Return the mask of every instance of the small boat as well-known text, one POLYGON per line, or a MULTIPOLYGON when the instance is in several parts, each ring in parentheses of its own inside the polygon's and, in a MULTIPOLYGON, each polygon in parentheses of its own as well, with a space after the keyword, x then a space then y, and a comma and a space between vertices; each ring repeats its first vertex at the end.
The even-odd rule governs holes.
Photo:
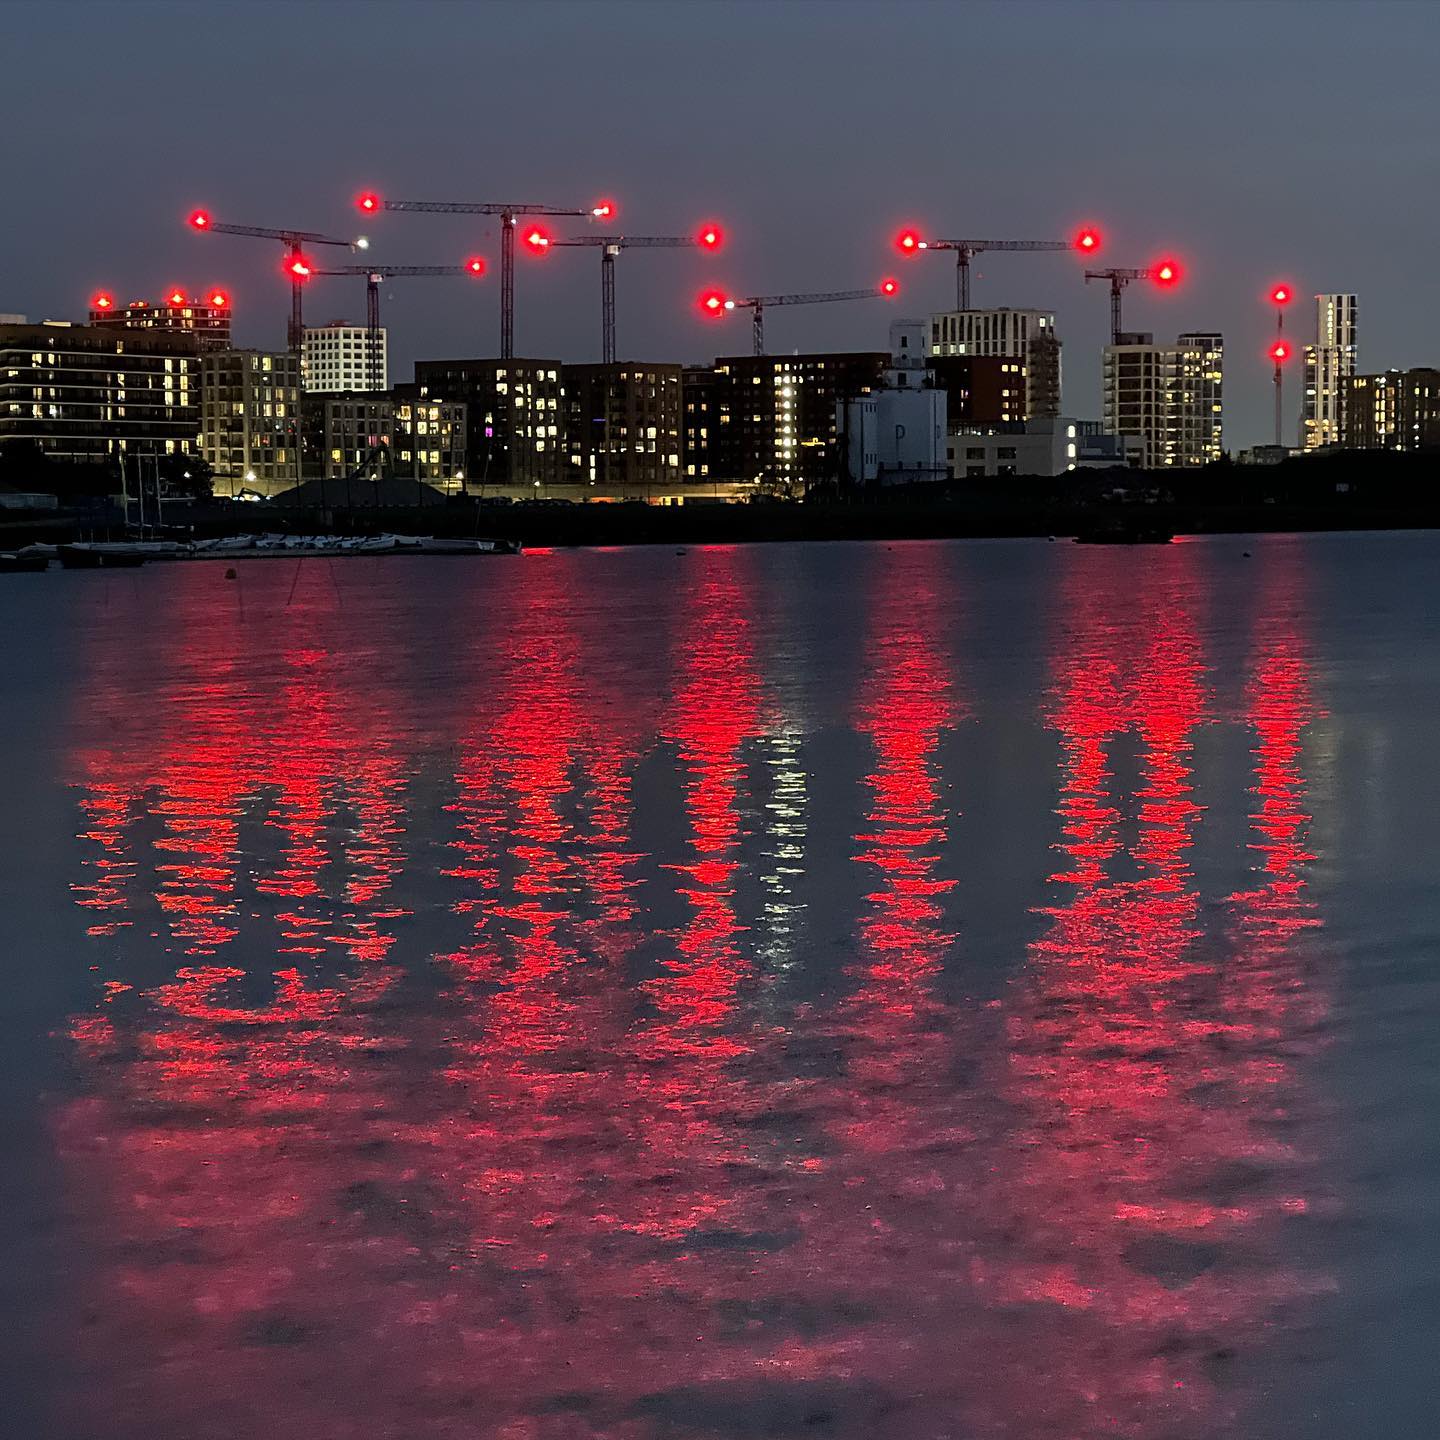
MULTIPOLYGON (((193 552, 189 544, 175 541, 161 540, 131 540, 122 542, 113 542, 117 548, 122 547, 126 551, 141 554, 146 560, 155 560, 188 558, 193 552)), ((101 542, 102 548, 111 542, 101 542)))
POLYGON ((42 553, 6 552, 0 554, 0 573, 40 573, 49 569, 49 556, 42 553))
POLYGON ((1174 538, 1174 532, 1162 526, 1125 520, 1115 520, 1104 523, 1080 528, 1074 537, 1076 543, 1087 544, 1169 544, 1174 538))
POLYGON ((440 555, 521 554, 521 546, 519 541, 499 539, 481 539, 441 538, 429 537, 423 543, 424 553, 440 555))
POLYGON ((94 543, 78 542, 59 546, 57 552, 62 567, 69 569, 135 568, 144 564, 147 558, 144 551, 122 543, 98 542, 94 543))

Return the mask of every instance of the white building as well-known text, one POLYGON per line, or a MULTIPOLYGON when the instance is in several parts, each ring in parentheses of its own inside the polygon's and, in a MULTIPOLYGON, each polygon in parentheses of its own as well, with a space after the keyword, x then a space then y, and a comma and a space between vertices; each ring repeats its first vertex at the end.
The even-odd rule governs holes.
POLYGON ((1356 296, 1342 294, 1316 295, 1316 340, 1304 348, 1304 389, 1302 399, 1300 445, 1307 450, 1341 442, 1344 428, 1343 406, 1347 381, 1356 371, 1356 296))
POLYGON ((968 423, 953 428, 947 440, 947 463, 952 480, 961 481, 1010 476, 1056 476, 1072 470, 1132 467, 1139 463, 1139 442, 1134 436, 1104 434, 1100 422, 1048 416, 1019 425, 968 423))
POLYGON ((1156 345, 1150 333, 1122 333, 1119 343, 1105 346, 1103 427, 1107 434, 1139 436, 1142 468, 1194 467, 1217 461, 1222 457, 1223 397, 1223 338, 1214 332, 1183 333, 1172 346, 1156 345))
POLYGON ((926 321, 901 319, 890 326, 891 365, 884 372, 882 385, 837 405, 837 424, 845 449, 847 479, 854 485, 909 483, 947 478, 946 442, 947 392, 931 386, 926 366, 926 321))
POLYGON ((1022 361, 1025 367, 1026 403, 1024 420, 1057 416, 1060 409, 1061 383, 1060 343, 1056 335, 1054 313, 1035 310, 1002 308, 996 309, 941 312, 931 318, 931 353, 937 356, 969 356, 994 357, 1022 361))
POLYGON ((337 322, 321 327, 306 327, 302 355, 305 390, 310 393, 351 392, 388 389, 388 364, 387 331, 383 326, 379 332, 379 384, 371 383, 366 328, 337 322))

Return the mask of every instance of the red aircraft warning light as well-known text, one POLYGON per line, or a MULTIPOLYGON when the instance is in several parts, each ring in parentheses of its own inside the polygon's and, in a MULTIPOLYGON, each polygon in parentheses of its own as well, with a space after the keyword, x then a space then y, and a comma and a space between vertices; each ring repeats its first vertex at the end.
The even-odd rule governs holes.
POLYGON ((484 274, 486 269, 486 263, 484 259, 480 257, 472 257, 466 261, 466 268, 468 272, 474 275, 479 276, 484 274))
POLYGON ((716 250, 722 245, 724 238, 724 231, 716 224, 705 224, 699 231, 697 238, 701 247, 711 250, 716 250))
POLYGON ((898 293, 899 287, 897 281, 892 278, 887 278, 881 282, 880 289, 882 294, 886 296, 893 296, 898 293))
POLYGON ((1158 262, 1154 267, 1153 274, 1156 283, 1166 286, 1174 285, 1180 280, 1181 270, 1179 264, 1173 260, 1167 259, 1158 262))
POLYGON ((526 233, 524 237, 525 244, 534 252, 538 254, 545 253, 551 245, 551 237, 541 226, 532 226, 526 233))
POLYGON ((902 253, 913 254, 928 247, 917 232, 912 229, 904 229, 896 237, 896 246, 902 253))
POLYGON ((1075 248, 1083 253, 1090 254, 1098 253, 1101 248, 1101 237, 1099 231, 1090 225, 1081 228, 1075 236, 1074 243, 1075 248))
POLYGON ((723 292, 718 290, 706 290, 698 298, 698 306, 702 314, 716 318, 723 316, 727 310, 733 308, 733 304, 723 292))
POLYGON ((1288 360, 1292 354, 1290 344, 1283 340, 1278 340, 1269 347, 1268 357, 1279 364, 1288 360))
POLYGON ((99 293, 94 298, 92 302, 92 307, 99 310, 107 310, 113 308, 114 301, 112 296, 106 293, 99 293))
POLYGON ((591 214, 593 218, 605 220, 614 218, 618 208, 613 200, 603 198, 592 207, 591 214))
POLYGON ((185 304, 186 297, 183 291, 177 289, 171 292, 168 298, 169 305, 178 306, 185 304))
POLYGON ((218 309, 227 308, 229 303, 228 297, 224 291, 216 290, 209 295, 209 302, 212 307, 218 309))
POLYGON ((362 212, 371 213, 378 211, 381 207, 380 197, 372 192, 364 192, 358 196, 356 202, 357 206, 362 212))
POLYGON ((211 223, 211 218, 208 212, 201 210, 196 210, 189 216, 189 224, 194 228, 202 231, 208 229, 211 223))
POLYGON ((1293 291, 1288 285, 1280 284, 1272 288, 1269 298, 1272 303, 1278 305, 1288 304, 1293 299, 1293 291))
POLYGON ((293 277, 301 280, 309 278, 312 273, 311 265, 304 256, 297 255, 287 260, 285 268, 287 273, 293 277))

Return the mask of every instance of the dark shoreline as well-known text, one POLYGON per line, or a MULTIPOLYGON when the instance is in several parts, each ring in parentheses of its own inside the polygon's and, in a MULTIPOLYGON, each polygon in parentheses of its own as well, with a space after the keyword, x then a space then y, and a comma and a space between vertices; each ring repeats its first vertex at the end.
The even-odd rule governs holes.
MULTIPOLYGON (((1228 506, 1174 504, 1003 508, 952 505, 811 503, 802 505, 693 504, 671 507, 628 505, 489 506, 473 504, 323 515, 302 511, 247 513, 239 525, 232 507, 177 507, 167 519, 167 531, 201 537, 250 533, 409 534, 520 540, 525 546, 590 546, 985 538, 1065 538, 1106 525, 1140 525, 1181 535, 1440 528, 1440 503, 1399 506, 1368 504, 1228 506)), ((0 551, 39 541, 60 542, 82 538, 119 538, 119 528, 90 517, 61 515, 0 522, 0 551)))
MULTIPOLYGON (((1157 531, 1178 535, 1440 528, 1440 456, 1433 452, 1406 454, 1345 452, 1270 466, 1213 465, 1194 472, 1080 472, 1052 478, 1010 477, 945 486, 914 486, 854 491, 832 488, 800 500, 721 502, 697 489, 675 504, 631 500, 573 503, 544 494, 516 502, 472 495, 447 497, 407 481, 405 488, 338 483, 330 491, 312 484, 266 503, 166 501, 164 533, 177 538, 269 533, 363 535, 386 533, 517 540, 527 546, 591 546, 908 539, 1060 537, 1111 529, 1157 531)), ((35 541, 123 538, 123 515, 112 499, 70 495, 59 513, 0 514, 0 550, 35 541)))

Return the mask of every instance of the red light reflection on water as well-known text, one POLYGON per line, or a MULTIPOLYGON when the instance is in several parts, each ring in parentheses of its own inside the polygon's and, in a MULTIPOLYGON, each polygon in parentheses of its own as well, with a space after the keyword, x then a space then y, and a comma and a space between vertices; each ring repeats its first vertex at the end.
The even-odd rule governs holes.
MULTIPOLYGON (((1244 1394, 1220 1382, 1236 1346, 1253 1346, 1275 1308, 1314 1284, 1270 1261, 1264 1228, 1304 1206, 1285 1177, 1286 1155, 1245 1077, 1256 1059, 1235 1020, 1236 1000, 1255 985, 1250 955, 1233 953, 1206 931, 1190 856, 1202 810, 1194 796, 1194 735, 1211 716, 1199 638, 1206 620, 1205 572, 1179 547, 1150 568, 1138 603, 1125 559, 1106 557, 1077 568, 1064 603, 1052 721, 1062 745, 1062 869, 1051 879, 1058 892, 1009 1015, 1013 1048, 1008 1093, 1023 1117, 1001 1187, 1019 1227, 1012 1254, 987 1261, 980 1282, 995 1304, 1037 1306, 1030 1346, 1045 1353, 1048 1381, 1041 1396, 1025 1386, 999 1388, 989 1423, 1020 1423, 1066 1435, 1212 1434, 1234 1425, 1244 1394), (1136 782, 1125 781, 1131 742, 1138 748, 1136 782)), ((1262 661, 1248 694, 1260 719, 1275 700, 1273 671, 1262 661)))
MULTIPOLYGON (((160 653, 95 653, 97 711, 75 751, 89 871, 75 898, 98 923, 103 990, 71 1029, 85 1084, 57 1126, 87 1251, 85 1387, 109 1435, 341 1440, 381 1433, 525 1440, 661 1440, 696 1416, 737 1434, 772 1396, 800 1426, 823 1413, 848 1440, 883 1432, 890 1406, 917 1440, 968 1434, 1185 1440, 1226 1431, 1241 1401, 1215 1377, 1304 1281, 1274 1263, 1264 1232, 1307 1203, 1298 1139, 1274 1136, 1319 1002, 1300 944, 1317 921, 1305 893, 1307 809, 1301 735, 1313 712, 1294 573, 1271 570, 1259 602, 1244 719, 1254 733, 1253 882, 1227 898, 1230 932, 1212 935, 1194 840, 1204 821, 1195 742, 1218 715, 1206 679, 1206 571, 1177 546, 1137 590, 1121 556, 1088 555, 1063 593, 1048 717, 1061 750, 1057 859, 1024 973, 993 1006, 955 1002, 970 987, 952 847, 980 843, 950 802, 946 779, 970 758, 947 618, 960 610, 954 551, 919 545, 869 555, 862 677, 848 719, 866 768, 804 777, 806 794, 863 808, 836 908, 854 943, 810 977, 763 968, 765 747, 779 727, 765 666, 763 565, 747 549, 692 551, 642 645, 664 664, 617 663, 606 606, 579 603, 565 555, 461 600, 452 704, 406 695, 404 617, 347 610, 328 582, 302 588, 279 655, 197 604, 160 653), (142 686, 154 699, 142 733, 107 728, 142 686), (784 987, 819 979, 830 989, 797 1004, 784 987)), ((811 763, 800 731, 786 732, 788 769, 811 763)))
POLYGON ((947 1044, 932 986, 944 956, 957 938, 943 927, 943 899, 957 882, 937 871, 950 817, 941 796, 941 773, 936 752, 942 734, 959 721, 949 665, 936 640, 954 603, 943 574, 948 552, 923 545, 892 552, 871 593, 867 667, 856 728, 871 738, 875 766, 864 781, 871 795, 864 832, 855 836, 855 861, 878 882, 863 897, 867 907, 860 923, 864 957, 855 968, 858 987, 842 1009, 865 1044, 855 1059, 854 1121, 846 1128, 847 1143, 863 1148, 902 1148, 914 1126, 932 1127, 903 1085, 941 1062, 947 1044))

